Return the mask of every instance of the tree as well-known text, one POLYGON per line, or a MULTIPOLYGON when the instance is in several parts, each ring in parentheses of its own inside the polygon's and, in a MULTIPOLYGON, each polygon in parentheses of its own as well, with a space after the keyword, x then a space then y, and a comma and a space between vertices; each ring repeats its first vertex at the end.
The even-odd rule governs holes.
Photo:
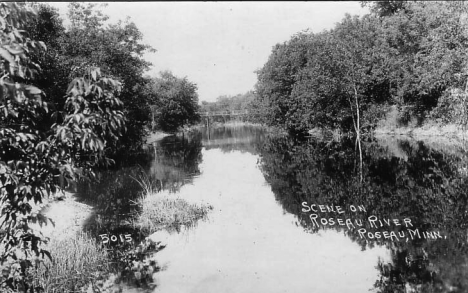
MULTIPOLYGON (((379 42, 378 30, 379 20, 369 16, 362 18, 348 16, 332 30, 310 35, 304 39, 304 61, 298 69, 288 97, 283 99, 281 103, 287 106, 287 111, 284 115, 284 126, 288 129, 301 133, 315 127, 320 128, 338 128, 345 131, 352 130, 357 134, 362 125, 361 121, 363 116, 368 118, 368 110, 372 104, 381 104, 389 99, 388 88, 383 63, 385 55, 381 48, 375 45, 379 42)), ((371 127, 369 120, 364 118, 366 127, 371 127)))
POLYGON ((304 67, 307 62, 306 55, 308 48, 307 43, 310 36, 305 32, 293 36, 291 40, 282 44, 278 44, 274 47, 267 63, 257 72, 258 80, 256 85, 257 101, 257 108, 266 110, 265 115, 267 117, 267 124, 277 126, 281 125, 292 131, 297 131, 295 126, 291 125, 292 119, 288 118, 294 114, 289 112, 291 107, 290 103, 291 101, 290 96, 298 76, 299 71, 304 67))
POLYGON ((124 103, 124 113, 128 118, 126 135, 121 139, 118 145, 108 146, 108 152, 114 155, 123 149, 129 150, 140 147, 146 134, 145 128, 150 120, 149 97, 145 91, 145 85, 149 82, 143 76, 151 64, 143 59, 143 53, 154 50, 151 47, 142 43, 143 36, 135 24, 128 19, 114 24, 107 24, 108 16, 103 13, 95 3, 70 3, 68 15, 71 21, 70 25, 64 29, 56 11, 45 4, 41 4, 37 20, 31 24, 30 30, 50 48, 38 61, 43 65, 44 70, 38 83, 44 90, 55 108, 60 109, 64 107, 63 93, 67 89, 66 85, 74 78, 86 74, 87 68, 94 67, 99 67, 103 75, 115 78, 121 81, 123 85, 120 97, 124 103))
POLYGON ((396 13, 401 10, 404 10, 406 7, 406 2, 408 2, 409 1, 401 0, 386 0, 382 1, 361 1, 361 5, 364 7, 369 5, 371 12, 376 14, 382 17, 388 16, 396 13))
POLYGON ((37 7, 37 16, 27 23, 25 30, 29 33, 30 38, 38 41, 42 41, 47 46, 47 50, 42 51, 35 54, 31 54, 31 59, 36 63, 41 65, 41 74, 35 78, 35 83, 45 94, 45 98, 52 110, 62 109, 64 105, 65 99, 63 99, 63 95, 66 91, 68 83, 71 81, 69 75, 71 71, 71 67, 65 65, 66 58, 62 55, 61 50, 65 32, 65 28, 62 20, 59 15, 58 10, 44 3, 40 3, 37 7))
POLYGON ((399 104, 409 106, 411 110, 411 114, 415 114, 421 123, 428 111, 435 107, 440 99, 448 89, 455 87, 462 88, 466 77, 465 65, 467 58, 467 51, 466 4, 462 3, 440 2, 420 2, 407 2, 401 10, 382 18, 381 35, 385 41, 384 45, 388 48, 388 55, 390 69, 388 77, 391 84, 392 95, 399 104))
POLYGON ((233 96, 219 96, 215 102, 210 102, 202 101, 201 111, 206 112, 210 112, 233 111, 246 111, 250 110, 250 105, 255 98, 253 91, 249 91, 244 94, 240 94, 233 96))
POLYGON ((387 83, 386 58, 385 49, 382 53, 382 47, 379 41, 378 27, 379 21, 371 16, 366 16, 361 19, 357 16, 353 17, 347 14, 345 18, 333 31, 333 39, 336 47, 334 57, 335 61, 342 72, 339 87, 343 89, 343 95, 347 98, 351 112, 351 116, 356 137, 356 143, 359 149, 360 169, 362 171, 361 125, 362 113, 368 104, 376 104, 382 99, 382 93, 379 89, 383 86, 387 91, 383 95, 388 97, 388 88, 384 87, 387 83))
POLYGON ((427 113, 437 105, 441 97, 448 96, 448 92, 454 89, 463 89, 467 77, 466 70, 468 30, 466 19, 468 9, 465 3, 433 2, 408 2, 385 1, 372 4, 371 14, 360 17, 347 16, 331 30, 313 34, 306 32, 293 36, 289 42, 275 46, 267 62, 258 73, 255 107, 263 110, 267 117, 267 124, 283 127, 293 133, 303 133, 313 128, 338 128, 347 133, 354 132, 359 138, 361 130, 372 130, 384 113, 384 106, 392 104, 403 106, 418 117, 420 123, 426 117, 427 113))
POLYGON ((192 125, 200 121, 198 101, 197 86, 186 78, 178 78, 168 71, 160 73, 160 77, 153 78, 150 87, 150 91, 153 95, 152 101, 153 113, 156 122, 161 130, 169 132, 176 132, 182 127, 192 125))
POLYGON ((30 227, 30 223, 45 224, 48 220, 38 213, 33 213, 32 204, 38 203, 61 187, 59 178, 66 180, 90 173, 96 165, 110 162, 105 155, 106 146, 119 138, 124 128, 124 116, 121 109, 123 104, 117 97, 122 85, 115 80, 101 76, 99 69, 91 67, 83 69, 84 76, 73 79, 65 93, 64 110, 51 113, 43 91, 34 85, 34 77, 41 75, 40 67, 32 60, 31 55, 40 56, 46 48, 44 42, 32 40, 22 32, 35 17, 35 12, 29 4, 0 3, 0 151, 0 236, 1 242, 0 265, 4 268, 0 283, 2 291, 9 290, 20 291, 33 290, 25 277, 27 271, 39 257, 50 256, 42 247, 44 239, 30 227), (57 123, 44 127, 43 123, 54 119, 57 123))

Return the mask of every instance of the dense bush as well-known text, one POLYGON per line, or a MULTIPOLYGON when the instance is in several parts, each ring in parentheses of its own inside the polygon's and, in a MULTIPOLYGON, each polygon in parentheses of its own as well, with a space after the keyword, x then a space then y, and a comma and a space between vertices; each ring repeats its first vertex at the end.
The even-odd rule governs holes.
POLYGON ((35 19, 35 10, 28 4, 0 3, 0 60, 0 108, 0 220, 0 263, 3 272, 0 281, 0 287, 3 293, 8 290, 19 291, 33 290, 25 275, 26 271, 33 266, 33 262, 50 255, 43 247, 44 238, 30 227, 30 223, 46 224, 47 219, 32 208, 32 204, 37 204, 71 179, 90 174, 97 165, 108 164, 109 160, 106 156, 106 148, 114 143, 122 135, 125 125, 123 105, 118 96, 122 89, 121 83, 111 78, 102 76, 98 68, 90 66, 84 68, 72 79, 64 93, 63 108, 52 111, 43 91, 34 85, 36 76, 41 76, 40 66, 32 60, 31 56, 40 56, 46 49, 45 43, 30 39, 23 30, 35 19))
POLYGON ((281 126, 295 133, 301 133, 316 127, 324 127, 339 128, 347 132, 351 130, 358 135, 362 127, 373 128, 382 115, 377 109, 390 105, 398 105, 408 110, 408 117, 416 117, 416 122, 420 124, 430 110, 436 107, 444 93, 451 89, 463 88, 467 77, 465 68, 467 59, 468 35, 466 18, 467 14, 466 4, 449 2, 407 2, 383 1, 370 4, 372 13, 361 17, 352 17, 348 15, 331 30, 318 33, 303 32, 292 37, 289 41, 274 47, 268 61, 258 73, 255 106, 265 114, 267 124, 281 126))
POLYGON ((63 109, 65 101, 63 97, 68 85, 75 77, 82 76, 89 67, 99 67, 102 74, 121 81, 123 85, 120 98, 124 103, 122 110, 127 118, 126 131, 119 144, 107 145, 107 153, 113 155, 124 149, 128 150, 138 148, 141 144, 146 134, 145 129, 150 120, 149 96, 146 90, 146 85, 150 81, 143 76, 150 64, 142 58, 144 53, 153 50, 150 46, 142 44, 142 34, 133 22, 129 20, 112 24, 107 24, 108 17, 103 12, 97 4, 70 3, 68 14, 70 24, 65 26, 56 9, 44 4, 38 6, 38 15, 27 24, 26 30, 37 40, 44 42, 49 50, 32 55, 33 61, 41 65, 42 70, 36 81, 36 85, 45 92, 47 100, 53 109, 59 111, 63 109))
POLYGON ((149 86, 149 91, 151 96, 151 100, 153 120, 154 127, 170 133, 176 132, 185 126, 195 125, 200 119, 198 101, 197 86, 186 78, 179 78, 175 76, 170 72, 161 72, 160 77, 153 78, 149 86))
POLYGON ((447 124, 451 123, 462 126, 466 126, 468 123, 468 108, 467 93, 459 89, 453 89, 450 91, 446 91, 443 96, 439 99, 438 104, 430 113, 429 117, 439 123, 443 124, 447 124))

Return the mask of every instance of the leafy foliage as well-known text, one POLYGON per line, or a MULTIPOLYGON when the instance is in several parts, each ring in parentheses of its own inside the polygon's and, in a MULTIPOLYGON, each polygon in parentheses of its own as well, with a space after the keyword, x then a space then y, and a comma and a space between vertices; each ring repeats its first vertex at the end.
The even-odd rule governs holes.
POLYGON ((371 130, 382 115, 377 109, 387 105, 404 106, 422 121, 430 110, 438 104, 438 100, 449 91, 463 87, 466 78, 467 44, 467 12, 465 3, 381 1, 371 4, 371 14, 360 17, 347 16, 331 30, 318 33, 303 32, 292 37, 290 41, 275 46, 268 61, 258 73, 255 105, 267 115, 267 124, 281 126, 294 133, 303 133, 315 127, 330 128, 339 128, 346 131, 353 129, 358 135, 363 125, 371 130))
MULTIPOLYGON (((65 100, 63 96, 67 89, 67 85, 71 81, 70 74, 71 68, 64 65, 65 58, 61 52, 61 46, 65 30, 62 20, 59 16, 58 11, 52 7, 42 3, 37 5, 37 16, 27 23, 25 29, 31 38, 38 41, 42 41, 47 46, 47 50, 36 52, 30 56, 32 60, 41 66, 41 74, 35 77, 35 83, 45 94, 45 99, 52 110, 63 109, 65 100)), ((45 127, 49 124, 45 122, 45 127)))
POLYGON ((403 0, 385 0, 381 1, 361 1, 361 5, 364 6, 369 6, 371 11, 376 14, 382 17, 387 16, 394 14, 399 11, 405 9, 407 1, 403 0))
POLYGON ((83 68, 90 66, 100 67, 103 74, 114 77, 122 82, 123 86, 120 97, 125 105, 123 110, 127 118, 127 130, 120 144, 127 149, 141 147, 142 140, 146 134, 144 128, 150 120, 149 96, 145 90, 146 85, 149 81, 142 76, 151 64, 143 59, 143 53, 155 51, 149 46, 141 43, 143 36, 134 23, 129 20, 105 26, 104 24, 108 17, 98 9, 97 4, 70 3, 69 14, 72 24, 64 36, 62 46, 67 66, 71 68, 73 74, 81 74, 83 68))
POLYGON ((464 67, 466 63, 466 48, 467 44, 466 25, 464 19, 466 15, 466 9, 449 3, 433 2, 434 3, 412 2, 407 4, 406 9, 383 19, 382 26, 386 42, 389 48, 389 56, 392 61, 390 65, 393 73, 390 77, 395 93, 401 103, 413 106, 417 115, 422 118, 426 111, 436 106, 438 100, 448 89, 461 86, 466 77, 464 67))
POLYGON ((39 65, 30 56, 41 56, 46 47, 43 42, 30 39, 22 30, 35 16, 35 12, 29 4, 1 3, 0 16, 1 29, 0 34, 1 43, 0 50, 1 63, 0 68, 0 143, 1 147, 0 162, 0 210, 1 263, 5 268, 0 285, 3 290, 9 289, 22 291, 33 290, 24 277, 27 270, 33 263, 50 254, 41 248, 44 239, 30 227, 30 223, 46 224, 47 219, 32 208, 34 204, 40 204, 44 198, 66 184, 67 179, 73 179, 78 175, 92 172, 92 168, 99 164, 108 162, 105 156, 105 149, 115 142, 124 130, 124 117, 121 109, 123 105, 117 96, 121 89, 121 84, 113 79, 101 76, 99 68, 83 68, 84 76, 73 79, 66 91, 66 100, 62 110, 51 113, 43 91, 32 85, 35 76, 41 74, 39 65), (56 122, 44 127, 52 119, 56 122))
POLYGON ((291 124, 295 119, 287 119, 292 115, 289 112, 294 101, 291 101, 291 93, 296 82, 300 71, 307 63, 306 54, 308 47, 309 36, 305 33, 301 33, 292 37, 290 41, 283 44, 279 44, 274 47, 269 59, 262 69, 258 71, 258 82, 256 86, 257 100, 257 107, 263 110, 267 119, 267 123, 271 125, 283 125, 287 128, 293 128, 291 124))
POLYGON ((153 113, 154 121, 161 130, 168 132, 175 132, 182 127, 192 125, 196 123, 200 120, 198 101, 197 86, 186 78, 179 78, 175 76, 170 72, 166 71, 161 73, 159 78, 153 78, 150 89, 153 96, 152 101, 153 113))
POLYGON ((149 96, 145 90, 148 80, 142 76, 151 64, 143 59, 143 53, 154 50, 149 46, 141 43, 143 36, 134 23, 128 20, 114 24, 107 24, 108 17, 99 8, 98 4, 70 3, 68 15, 71 23, 68 27, 64 27, 57 11, 46 4, 41 4, 39 8, 38 17, 30 23, 27 29, 32 32, 37 39, 43 41, 47 45, 48 50, 33 58, 42 66, 43 70, 36 83, 47 95, 47 99, 53 109, 61 110, 65 107, 63 94, 67 89, 67 85, 75 78, 87 74, 88 68, 99 68, 103 75, 109 76, 122 82, 120 97, 124 104, 122 110, 127 118, 127 129, 119 144, 108 148, 107 152, 114 155, 124 148, 128 150, 139 148, 146 133, 145 128, 149 121, 150 110, 148 100, 149 96))

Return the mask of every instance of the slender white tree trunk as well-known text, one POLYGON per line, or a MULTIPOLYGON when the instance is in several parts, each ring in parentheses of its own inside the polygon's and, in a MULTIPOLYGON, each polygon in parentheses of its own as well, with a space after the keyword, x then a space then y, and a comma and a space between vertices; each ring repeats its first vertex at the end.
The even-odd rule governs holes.
POLYGON ((355 127, 356 135, 356 139, 358 146, 359 151, 360 167, 360 179, 362 183, 363 178, 362 171, 363 165, 362 152, 360 136, 360 119, 359 102, 357 89, 355 84, 353 84, 355 97, 356 111, 356 118, 355 127))

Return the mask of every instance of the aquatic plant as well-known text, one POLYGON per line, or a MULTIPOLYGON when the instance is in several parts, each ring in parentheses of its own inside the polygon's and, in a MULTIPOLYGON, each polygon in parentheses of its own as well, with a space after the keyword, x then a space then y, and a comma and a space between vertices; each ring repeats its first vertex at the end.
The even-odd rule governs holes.
POLYGON ((188 225, 192 224, 197 220, 206 216, 208 212, 213 207, 206 205, 199 205, 190 203, 174 194, 164 193, 155 193, 151 194, 146 194, 142 195, 138 202, 142 209, 134 225, 147 232, 151 233, 166 227, 173 227, 183 225, 188 225))
POLYGON ((139 182, 143 189, 143 193, 137 201, 136 204, 140 205, 141 211, 135 218, 132 225, 148 233, 151 233, 166 227, 176 227, 182 225, 188 225, 192 224, 197 220, 206 216, 208 212, 212 207, 208 205, 189 203, 187 201, 176 194, 172 194, 167 191, 155 192, 154 186, 148 176, 143 174, 136 180, 139 182))

